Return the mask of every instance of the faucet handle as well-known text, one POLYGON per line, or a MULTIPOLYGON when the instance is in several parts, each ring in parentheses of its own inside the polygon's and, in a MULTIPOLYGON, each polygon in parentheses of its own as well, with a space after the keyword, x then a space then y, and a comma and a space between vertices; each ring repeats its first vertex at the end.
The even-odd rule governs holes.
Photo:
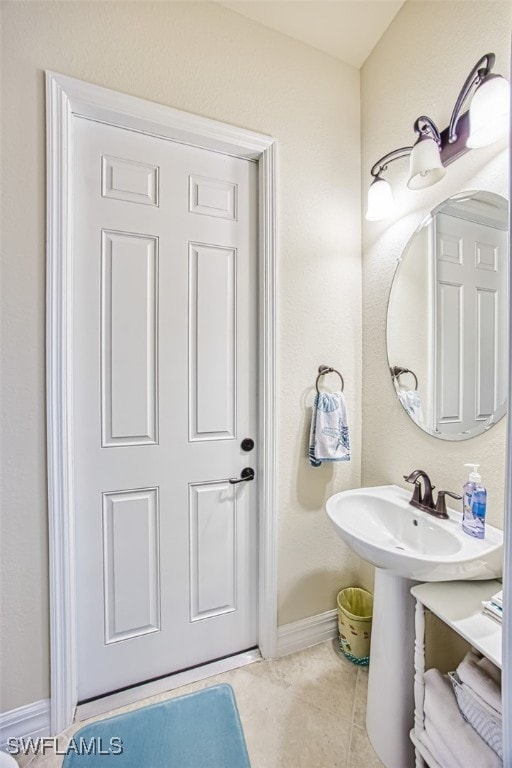
POLYGON ((447 495, 457 500, 461 500, 462 496, 449 491, 441 490, 438 492, 438 496, 436 506, 436 516, 445 519, 449 517, 446 510, 446 502, 445 498, 447 495))

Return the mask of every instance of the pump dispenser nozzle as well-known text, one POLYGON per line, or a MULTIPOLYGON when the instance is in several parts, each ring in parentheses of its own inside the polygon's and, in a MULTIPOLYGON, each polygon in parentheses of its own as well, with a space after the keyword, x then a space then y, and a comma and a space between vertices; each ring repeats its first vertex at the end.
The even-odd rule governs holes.
POLYGON ((481 476, 478 471, 480 465, 475 463, 467 463, 463 465, 466 467, 472 467, 473 471, 469 473, 469 481, 479 483, 481 480, 481 476))

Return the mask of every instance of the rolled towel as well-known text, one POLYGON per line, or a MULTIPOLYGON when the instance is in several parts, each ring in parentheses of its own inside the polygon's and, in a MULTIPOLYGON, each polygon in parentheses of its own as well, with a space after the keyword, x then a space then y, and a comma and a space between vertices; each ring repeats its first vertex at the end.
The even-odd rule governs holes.
POLYGON ((484 666, 479 663, 480 659, 473 651, 469 651, 456 670, 461 682, 471 688, 474 693, 495 710, 501 714, 502 710, 501 688, 492 677, 489 676, 484 666))
POLYGON ((478 735, 470 724, 466 722, 460 712, 448 677, 443 675, 436 669, 430 669, 424 673, 425 686, 424 707, 425 715, 435 729, 440 749, 447 750, 453 755, 453 762, 445 764, 449 768, 453 765, 474 766, 480 768, 504 768, 501 760, 478 735))
POLYGON ((486 657, 482 657, 477 663, 480 668, 498 685, 501 691, 501 669, 500 669, 488 659, 486 657))
POLYGON ((323 462, 349 461, 351 457, 346 402, 342 391, 332 393, 320 392, 316 394, 313 408, 309 450, 309 458, 312 466, 317 467, 323 462))

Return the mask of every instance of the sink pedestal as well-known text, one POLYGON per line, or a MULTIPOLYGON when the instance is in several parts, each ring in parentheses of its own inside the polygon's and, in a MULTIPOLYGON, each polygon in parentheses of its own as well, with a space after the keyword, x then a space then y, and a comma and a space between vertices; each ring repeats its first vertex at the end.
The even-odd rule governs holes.
POLYGON ((375 568, 374 599, 367 704, 366 726, 369 739, 378 756, 387 768, 410 768, 415 764, 414 747, 409 737, 414 721, 414 699, 413 695, 414 673, 414 618, 415 602, 409 590, 418 582, 390 574, 383 569, 375 568))

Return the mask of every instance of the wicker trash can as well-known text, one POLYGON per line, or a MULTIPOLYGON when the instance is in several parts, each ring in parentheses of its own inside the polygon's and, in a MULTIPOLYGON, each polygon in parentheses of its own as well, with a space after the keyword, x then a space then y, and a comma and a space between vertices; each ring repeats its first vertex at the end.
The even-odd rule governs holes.
POLYGON ((358 587, 349 587, 340 591, 337 596, 339 643, 340 650, 350 661, 363 666, 369 664, 371 631, 373 610, 373 596, 367 591, 358 587))

